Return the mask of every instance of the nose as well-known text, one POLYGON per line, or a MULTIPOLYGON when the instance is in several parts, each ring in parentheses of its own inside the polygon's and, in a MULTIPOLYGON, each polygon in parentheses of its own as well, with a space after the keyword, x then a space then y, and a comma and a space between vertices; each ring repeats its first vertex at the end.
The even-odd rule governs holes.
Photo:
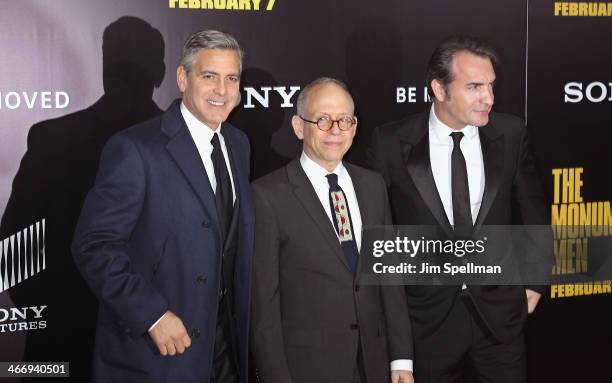
POLYGON ((489 86, 483 87, 483 91, 481 96, 482 100, 482 102, 490 106, 493 105, 494 101, 494 96, 493 87, 494 86, 490 85, 489 86))
POLYGON ((342 133, 342 131, 339 126, 339 120, 335 120, 337 121, 333 121, 331 127, 329 131, 332 134, 337 135, 342 133))
POLYGON ((216 91, 214 92, 220 95, 225 95, 227 91, 227 87, 226 80, 220 77, 220 78, 217 79, 214 90, 216 91))

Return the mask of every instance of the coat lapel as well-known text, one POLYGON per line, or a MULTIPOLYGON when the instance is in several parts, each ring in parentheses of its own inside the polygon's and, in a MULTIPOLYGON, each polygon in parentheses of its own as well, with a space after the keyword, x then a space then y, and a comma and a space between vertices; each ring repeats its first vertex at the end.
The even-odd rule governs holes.
POLYGON ((214 227, 220 232, 219 223, 215 203, 213 191, 199 153, 196 146, 180 113, 180 101, 175 101, 168 110, 163 115, 161 129, 169 138, 166 148, 172 157, 199 199, 205 211, 212 219, 214 227))
MULTIPOLYGON (((236 195, 236 200, 233 207, 233 212, 229 230, 228 236, 232 235, 238 228, 240 213, 239 215, 239 210, 243 204, 242 202, 245 197, 243 195, 243 191, 247 190, 246 186, 242 184, 242 180, 247 178, 242 176, 242 174, 248 174, 240 166, 241 162, 237 160, 236 155, 233 149, 238 147, 233 133, 227 125, 223 125, 222 131, 231 167, 231 173, 236 195)), ((228 242, 226 242, 226 246, 228 246, 228 242)))
POLYGON ((413 130, 414 134, 406 139, 401 141, 402 157, 405 165, 422 199, 439 224, 449 236, 453 236, 453 230, 447 217, 434 180, 430 158, 427 114, 423 114, 421 120, 417 122, 417 127, 413 130))
POLYGON ((354 169, 352 165, 345 162, 344 164, 351 178, 352 183, 355 191, 356 197, 359 207, 361 218, 362 224, 362 228, 372 225, 372 218, 375 215, 370 210, 372 204, 369 203, 368 195, 370 195, 368 192, 368 186, 363 180, 360 174, 354 169))
POLYGON ((333 227, 313 187, 300 164, 298 159, 293 159, 287 166, 287 170, 289 182, 294 186, 293 191, 296 197, 312 220, 314 224, 321 233, 325 241, 330 247, 334 253, 346 267, 348 271, 352 272, 344 256, 340 243, 333 227))
POLYGON ((494 201, 499 189, 500 179, 503 170, 504 152, 504 137, 490 123, 484 127, 478 129, 481 146, 485 176, 485 188, 481 205, 476 221, 475 228, 478 229, 484 221, 494 201))

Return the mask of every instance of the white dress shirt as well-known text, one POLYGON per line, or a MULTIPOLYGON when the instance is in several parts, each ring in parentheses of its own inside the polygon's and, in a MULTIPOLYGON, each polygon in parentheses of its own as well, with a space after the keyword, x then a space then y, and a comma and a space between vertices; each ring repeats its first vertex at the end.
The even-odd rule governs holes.
MULTIPOLYGON (((215 133, 219 134, 220 145, 229 175, 232 188, 233 204, 236 200, 236 196, 234 182, 228 154, 223 135, 221 133, 221 124, 214 130, 200 121, 189 111, 181 101, 180 110, 191 136, 194 141, 203 164, 214 194, 216 191, 216 180, 211 155, 213 148, 211 141, 215 133)), ((164 314, 147 330, 151 331, 159 322, 163 318, 164 314)))
POLYGON ((228 154, 224 138, 221 131, 221 124, 214 130, 196 118, 187 108, 182 102, 180 109, 189 131, 194 141, 202 161, 211 186, 213 191, 216 192, 216 179, 211 155, 213 148, 211 141, 215 133, 218 133, 222 152, 228 170, 232 188, 233 201, 235 204, 236 196, 234 182, 228 154))
MULTIPOLYGON (((300 163, 312 185, 329 219, 330 224, 335 233, 329 201, 329 184, 326 175, 331 173, 313 161, 303 151, 300 159, 300 163)), ((362 229, 362 220, 356 195, 351 178, 348 172, 341 162, 332 172, 338 175, 338 183, 344 192, 347 199, 356 242, 359 251, 361 247, 362 229)), ((391 362, 391 370, 413 370, 412 360, 395 360, 391 362)))
MULTIPOLYGON (((309 158, 303 151, 300 159, 300 163, 312 185, 329 219, 330 224, 335 233, 332 215, 330 210, 329 195, 329 184, 326 175, 331 173, 309 158)), ((338 183, 344 192, 347 199, 356 243, 359 251, 361 246, 362 230, 362 223, 360 211, 352 181, 348 172, 341 161, 332 173, 338 174, 338 183)))
MULTIPOLYGON (((436 187, 450 224, 454 225, 452 198, 452 183, 451 170, 452 153, 454 145, 453 140, 450 134, 457 131, 452 129, 440 121, 435 114, 434 106, 432 104, 429 121, 429 137, 430 159, 436 187)), ((468 125, 458 131, 465 135, 460 142, 460 149, 465 159, 467 171, 470 202, 470 207, 472 222, 475 223, 482 201, 485 185, 484 167, 478 131, 478 127, 468 125)), ((466 284, 462 283, 462 291, 467 288, 466 284)))
MULTIPOLYGON (((436 115, 432 104, 429 120, 429 145, 431 166, 437 190, 444 207, 445 212, 451 225, 454 225, 452 198, 451 165, 452 152, 454 144, 450 134, 455 131, 440 121, 436 115)), ((475 223, 482 201, 485 185, 484 165, 478 131, 478 127, 469 125, 460 130, 464 135, 460 142, 460 148, 466 162, 472 221, 475 223)))

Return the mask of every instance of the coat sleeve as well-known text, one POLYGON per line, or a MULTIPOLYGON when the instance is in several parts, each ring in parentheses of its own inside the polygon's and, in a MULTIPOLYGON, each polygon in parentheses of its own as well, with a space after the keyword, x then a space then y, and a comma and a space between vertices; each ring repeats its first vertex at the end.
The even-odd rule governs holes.
MULTIPOLYGON (((388 349, 390 361, 401 360, 413 360, 413 341, 411 323, 405 290, 405 286, 401 283, 403 279, 395 279, 389 284, 383 284, 381 287, 381 292, 386 322, 388 345, 388 349)), ((381 180, 380 192, 384 197, 384 225, 392 225, 391 211, 386 189, 383 181, 381 180)))
POLYGON ((279 283, 281 243, 278 220, 268 200, 269 196, 266 191, 254 183, 253 188, 255 204, 255 241, 253 265, 252 345, 257 375, 261 383, 287 383, 291 381, 285 354, 281 318, 281 291, 279 283))
POLYGON ((133 271, 129 243, 132 232, 140 217, 144 201, 146 184, 143 161, 134 143, 124 135, 118 135, 109 140, 102 154, 96 182, 86 199, 78 222, 72 246, 74 260, 84 278, 103 305, 108 308, 122 321, 125 331, 135 337, 142 335, 164 313, 168 306, 165 298, 156 291, 144 277, 133 271))

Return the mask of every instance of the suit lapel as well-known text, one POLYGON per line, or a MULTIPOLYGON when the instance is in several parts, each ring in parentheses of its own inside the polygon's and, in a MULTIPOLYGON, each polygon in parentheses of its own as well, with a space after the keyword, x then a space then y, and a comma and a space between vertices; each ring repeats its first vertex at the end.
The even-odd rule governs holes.
POLYGON ((345 162, 344 164, 351 178, 352 183, 354 188, 357 200, 361 217, 362 224, 362 228, 367 226, 372 225, 372 217, 374 217, 373 212, 370 211, 371 205, 369 202, 368 186, 363 180, 361 176, 355 169, 352 165, 345 162))
POLYGON ((289 182, 294 186, 293 191, 297 199, 302 205, 304 209, 320 232, 325 241, 330 247, 333 252, 338 258, 344 264, 348 271, 352 272, 344 256, 340 243, 333 227, 313 187, 300 164, 298 159, 293 159, 287 166, 287 170, 289 182))
POLYGON ((481 226, 489 211, 498 192, 500 180, 500 175, 502 174, 504 157, 504 140, 503 135, 498 132, 491 123, 483 127, 478 129, 481 146, 485 176, 485 188, 481 205, 476 221, 475 226, 477 230, 481 226))
POLYGON ((180 113, 180 101, 175 101, 163 116, 161 129, 169 138, 166 148, 172 157, 199 199, 204 209, 209 216, 215 218, 211 220, 219 233, 219 223, 215 203, 213 191, 199 153, 195 144, 180 113))
MULTIPOLYGON (((225 124, 222 132, 224 139, 230 163, 232 177, 236 195, 236 201, 233 207, 233 212, 229 230, 227 234, 229 238, 238 228, 239 210, 241 206, 242 194, 242 190, 245 190, 245 186, 241 184, 243 177, 239 176, 244 172, 238 165, 240 161, 237 162, 232 148, 236 148, 236 143, 231 131, 225 124)), ((225 245, 228 247, 229 241, 225 241, 225 245)))
POLYGON ((423 114, 421 120, 416 122, 418 128, 412 131, 416 132, 413 136, 401 141, 402 157, 405 165, 422 199, 440 225, 445 231, 447 235, 452 236, 453 231, 445 211, 437 189, 435 183, 431 166, 429 146, 428 127, 428 114, 423 114))

